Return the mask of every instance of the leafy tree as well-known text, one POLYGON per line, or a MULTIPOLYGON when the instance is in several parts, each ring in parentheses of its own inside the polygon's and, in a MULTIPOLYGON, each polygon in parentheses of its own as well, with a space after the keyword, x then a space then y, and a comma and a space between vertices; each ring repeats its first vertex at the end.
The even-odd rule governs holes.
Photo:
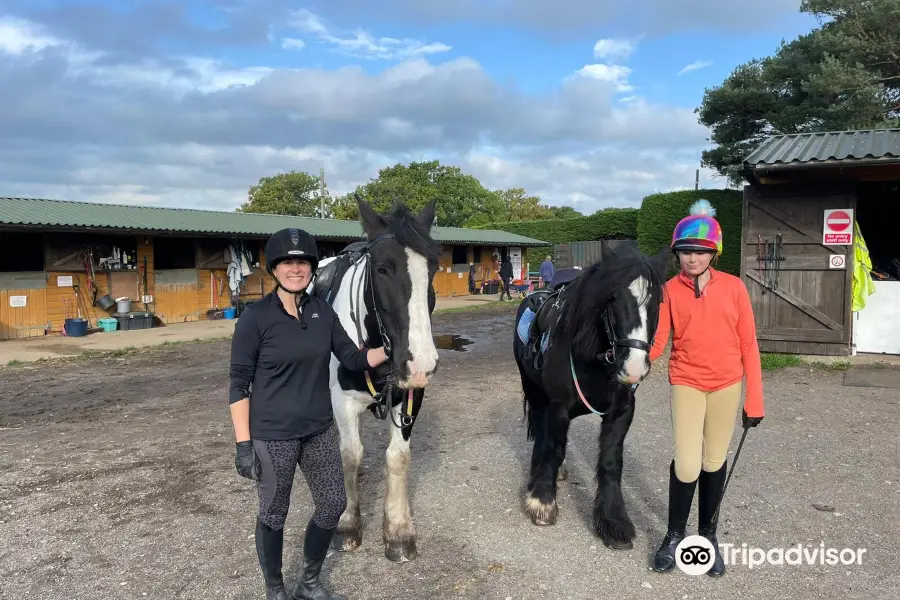
POLYGON ((572 207, 568 206, 549 206, 550 216, 549 218, 556 219, 568 219, 582 217, 584 215, 572 207))
MULTIPOLYGON (((407 165, 398 164, 381 170, 377 178, 357 188, 355 192, 368 201, 379 212, 389 210, 395 201, 404 202, 414 211, 418 210, 433 198, 437 199, 437 224, 444 226, 479 227, 495 221, 515 221, 582 216, 571 207, 550 207, 542 204, 539 197, 528 195, 523 188, 489 191, 473 176, 463 173, 459 166, 441 166, 436 160, 427 162, 414 162, 407 165)), ((334 218, 353 220, 358 218, 357 205, 353 193, 335 199, 332 205, 334 218)))
POLYGON ((250 187, 248 193, 248 200, 236 212, 276 214, 296 216, 329 218, 333 216, 330 199, 326 188, 325 195, 325 215, 321 214, 320 178, 304 172, 291 171, 260 179, 258 184, 250 187))
POLYGON ((703 152, 703 163, 736 183, 741 181, 740 171, 744 159, 769 135, 898 126, 900 118, 900 0, 802 0, 800 11, 818 17, 820 27, 788 43, 783 42, 775 55, 738 66, 720 86, 706 90, 701 106, 697 110, 701 123, 711 128, 715 148, 703 152))
MULTIPOLYGON (((380 212, 389 211, 395 202, 405 203, 412 211, 419 211, 432 199, 437 199, 437 224, 443 226, 465 226, 474 216, 486 213, 492 214, 502 209, 503 205, 498 193, 485 189, 477 179, 464 173, 458 167, 440 165, 438 160, 424 162, 413 162, 408 165, 397 164, 380 170, 378 177, 357 188, 356 193, 371 204, 374 209, 380 212)), ((341 219, 358 219, 357 207, 352 193, 336 200, 333 207, 335 217, 341 219)))

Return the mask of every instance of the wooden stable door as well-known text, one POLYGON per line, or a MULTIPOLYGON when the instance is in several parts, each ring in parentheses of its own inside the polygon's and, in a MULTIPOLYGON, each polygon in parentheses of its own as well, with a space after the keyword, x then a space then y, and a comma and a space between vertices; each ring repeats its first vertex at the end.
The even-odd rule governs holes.
POLYGON ((754 311, 760 351, 826 355, 850 355, 852 327, 850 295, 852 286, 853 246, 826 246, 821 243, 825 209, 856 208, 856 195, 853 187, 831 184, 826 187, 806 186, 748 186, 744 188, 741 260, 741 275, 749 291, 754 311), (831 268, 830 260, 833 255, 844 256, 844 268, 831 268), (780 235, 781 246, 775 247, 780 235))

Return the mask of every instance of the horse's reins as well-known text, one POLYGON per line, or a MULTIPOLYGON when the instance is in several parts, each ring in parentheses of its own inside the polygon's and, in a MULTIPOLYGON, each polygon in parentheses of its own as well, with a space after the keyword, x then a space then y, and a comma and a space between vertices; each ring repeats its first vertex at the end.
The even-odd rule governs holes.
MULTIPOLYGON (((365 245, 358 253, 351 254, 351 265, 353 269, 350 282, 350 315, 356 327, 360 344, 364 343, 362 327, 356 312, 364 305, 363 290, 367 284, 370 288, 372 303, 372 309, 375 315, 380 335, 386 354, 390 356, 392 346, 383 324, 375 299, 372 272, 372 258, 369 250, 382 240, 394 238, 393 234, 385 233, 376 237, 365 245), (356 303, 354 307, 353 285, 359 269, 359 263, 364 257, 367 263, 364 275, 365 279, 361 281, 357 293, 356 303)), ((375 389, 370 371, 366 370, 364 375, 367 386, 375 402, 375 415, 383 421, 390 412, 392 407, 388 406, 387 398, 390 396, 391 386, 387 384, 380 393, 375 389)), ((407 395, 405 413, 401 417, 402 426, 395 421, 391 414, 391 422, 400 429, 404 426, 410 426, 414 420, 413 413, 413 389, 409 388, 407 395)))

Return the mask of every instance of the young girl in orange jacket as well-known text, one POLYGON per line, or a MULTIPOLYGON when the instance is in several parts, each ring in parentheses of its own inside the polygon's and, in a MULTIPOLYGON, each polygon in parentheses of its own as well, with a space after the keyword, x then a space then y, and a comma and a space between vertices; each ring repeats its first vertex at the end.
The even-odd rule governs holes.
POLYGON ((747 289, 740 278, 714 269, 709 265, 722 253, 722 230, 708 201, 699 199, 691 208, 690 214, 679 222, 674 231, 671 248, 680 262, 681 272, 667 282, 650 360, 654 361, 660 357, 672 333, 672 345, 669 364, 669 381, 672 387, 671 408, 674 442, 674 457, 670 466, 668 531, 654 558, 654 570, 666 573, 676 566, 675 549, 684 537, 695 489, 698 488, 699 533, 711 542, 715 550, 714 563, 708 575, 721 576, 726 571, 716 540, 717 512, 723 491, 727 468, 726 456, 733 433, 737 412, 741 405, 742 380, 746 377, 746 399, 743 412, 743 426, 757 426, 764 417, 761 367, 753 313, 747 289))

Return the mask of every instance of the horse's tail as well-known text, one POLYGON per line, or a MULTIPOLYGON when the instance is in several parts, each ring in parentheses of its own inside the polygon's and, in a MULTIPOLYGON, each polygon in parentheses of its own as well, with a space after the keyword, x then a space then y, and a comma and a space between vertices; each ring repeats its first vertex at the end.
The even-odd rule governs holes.
POLYGON ((527 394, 523 393, 523 417, 526 422, 526 439, 530 441, 534 439, 534 431, 536 424, 533 418, 534 412, 530 409, 527 394))

